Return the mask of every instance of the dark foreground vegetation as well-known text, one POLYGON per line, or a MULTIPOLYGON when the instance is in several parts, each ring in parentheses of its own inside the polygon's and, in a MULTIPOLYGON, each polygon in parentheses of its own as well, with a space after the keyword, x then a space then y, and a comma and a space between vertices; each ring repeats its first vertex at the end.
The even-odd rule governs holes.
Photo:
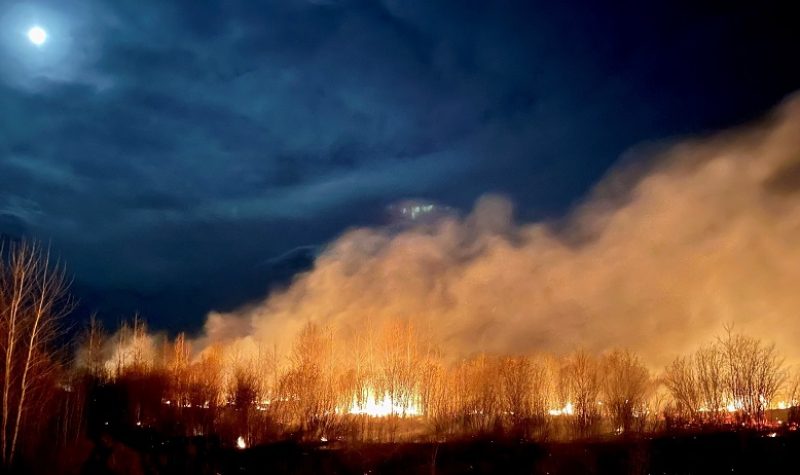
POLYGON ((89 444, 69 449, 57 461, 39 469, 40 473, 189 474, 435 474, 489 473, 510 474, 758 474, 797 473, 797 454, 800 449, 800 434, 789 432, 776 434, 753 431, 665 434, 652 438, 609 438, 581 441, 536 443, 485 438, 439 443, 362 443, 354 444, 322 443, 313 444, 289 441, 267 444, 243 450, 227 447, 216 438, 163 438, 146 430, 136 430, 111 437, 106 433, 97 447, 89 444))

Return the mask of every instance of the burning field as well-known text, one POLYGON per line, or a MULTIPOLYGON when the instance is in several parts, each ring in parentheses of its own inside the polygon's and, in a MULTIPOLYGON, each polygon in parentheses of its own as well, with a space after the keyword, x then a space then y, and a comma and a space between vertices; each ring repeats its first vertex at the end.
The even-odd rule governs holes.
POLYGON ((173 340, 148 332, 139 319, 108 336, 92 325, 79 352, 80 369, 106 384, 153 380, 149 405, 132 397, 128 423, 157 426, 167 410, 186 434, 224 434, 224 439, 246 447, 283 436, 315 441, 368 440, 438 440, 498 432, 532 440, 554 440, 708 427, 751 427, 771 431, 794 430, 797 404, 795 327, 800 295, 793 290, 799 277, 800 202, 797 197, 800 138, 800 101, 787 101, 762 123, 711 136, 630 152, 649 157, 647 166, 622 167, 607 176, 590 198, 561 220, 516 224, 510 203, 499 197, 485 197, 466 217, 450 213, 403 228, 354 229, 344 234, 321 254, 313 267, 284 289, 236 312, 210 314, 203 334, 193 339, 181 335, 173 340))
POLYGON ((59 366, 38 338, 66 298, 63 270, 43 265, 35 247, 12 247, 3 275, 5 400, 14 409, 3 411, 4 435, 13 434, 13 442, 3 441, 3 454, 13 453, 22 416, 35 408, 42 414, 19 439, 27 450, 36 450, 37 433, 54 432, 65 447, 79 442, 85 434, 101 439, 128 433, 156 433, 161 437, 215 439, 225 450, 244 451, 278 441, 338 447, 369 442, 435 444, 484 439, 546 444, 599 440, 648 440, 668 434, 745 430, 767 438, 790 437, 800 422, 796 344, 800 246, 800 101, 787 101, 762 123, 721 134, 631 152, 648 157, 647 166, 623 167, 608 175, 588 199, 562 219, 531 223, 515 223, 510 202, 495 196, 483 197, 465 217, 450 210, 433 220, 417 220, 405 227, 352 229, 328 246, 312 267, 285 288, 235 312, 210 314, 201 335, 169 337, 149 331, 139 318, 108 333, 93 319, 80 339, 74 364, 59 366), (44 276, 30 284, 27 274, 44 276))

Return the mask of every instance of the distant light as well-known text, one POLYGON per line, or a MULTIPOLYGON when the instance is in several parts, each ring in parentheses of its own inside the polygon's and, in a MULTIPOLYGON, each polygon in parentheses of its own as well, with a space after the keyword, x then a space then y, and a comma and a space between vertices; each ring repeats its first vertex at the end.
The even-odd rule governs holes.
POLYGON ((29 39, 34 45, 39 46, 43 45, 47 40, 48 34, 43 28, 38 26, 34 26, 28 31, 27 35, 29 39))

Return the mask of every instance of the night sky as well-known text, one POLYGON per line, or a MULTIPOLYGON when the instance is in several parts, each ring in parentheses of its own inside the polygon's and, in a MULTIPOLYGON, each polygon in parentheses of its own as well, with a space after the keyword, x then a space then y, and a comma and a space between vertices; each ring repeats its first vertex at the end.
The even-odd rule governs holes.
POLYGON ((633 146, 708 132, 758 118, 800 86, 800 32, 796 15, 760 1, 757 8, 736 7, 734 2, 655 2, 316 0, 72 0, 26 1, 0 1, 0 234, 42 240, 67 262, 80 303, 75 319, 95 310, 110 325, 138 311, 158 330, 199 329, 208 310, 230 310, 262 296, 311 263, 315 251, 349 227, 387 223, 387 207, 408 197, 434 202, 465 212, 484 193, 504 193, 515 203, 517 220, 528 221, 563 215, 633 146), (36 47, 26 35, 34 24, 48 30, 47 42, 36 47))

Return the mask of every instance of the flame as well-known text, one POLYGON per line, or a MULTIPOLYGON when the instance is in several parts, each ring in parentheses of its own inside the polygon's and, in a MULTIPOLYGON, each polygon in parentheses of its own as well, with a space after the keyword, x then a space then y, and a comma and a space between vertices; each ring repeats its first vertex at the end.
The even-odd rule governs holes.
POLYGON ((574 407, 571 402, 567 402, 563 408, 552 409, 547 412, 552 416, 571 415, 575 414, 574 413, 574 407))
MULTIPOLYGON (((762 403, 764 403, 766 408, 771 409, 786 410, 795 407, 796 403, 783 400, 778 401, 768 405, 767 402, 763 397, 760 398, 762 403)), ((729 413, 733 413, 744 410, 744 403, 740 400, 731 400, 717 410, 721 411, 725 411, 729 413)), ((696 411, 702 413, 709 412, 712 410, 706 405, 702 405, 696 411)))
POLYGON ((246 443, 243 437, 241 436, 240 435, 237 439, 236 444, 237 448, 241 450, 246 449, 247 447, 246 443))
POLYGON ((745 407, 744 406, 743 402, 740 400, 734 400, 730 402, 725 406, 725 410, 730 413, 733 413, 741 410, 745 407))
POLYGON ((406 406, 397 402, 393 402, 388 392, 384 392, 382 398, 376 397, 376 391, 372 388, 367 388, 367 396, 360 404, 355 397, 347 411, 349 414, 360 415, 365 415, 373 417, 386 417, 392 415, 415 416, 422 416, 422 411, 417 402, 418 397, 412 397, 406 406))

